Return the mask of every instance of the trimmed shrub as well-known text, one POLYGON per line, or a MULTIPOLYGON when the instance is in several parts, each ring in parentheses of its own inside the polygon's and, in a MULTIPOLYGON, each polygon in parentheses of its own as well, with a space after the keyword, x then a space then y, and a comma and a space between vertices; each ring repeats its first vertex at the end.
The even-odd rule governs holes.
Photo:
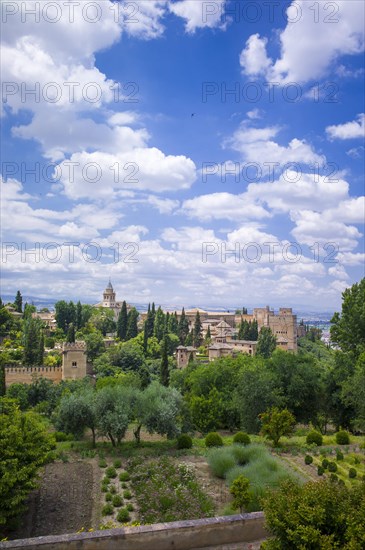
POLYGON ((333 473, 337 471, 337 464, 334 462, 329 462, 328 467, 329 472, 333 472, 333 473))
POLYGON ((128 503, 126 507, 127 510, 131 512, 134 511, 134 507, 132 503, 128 503))
POLYGON ((105 459, 100 459, 99 462, 99 467, 101 468, 105 468, 107 467, 107 463, 105 459))
POLYGON ((112 503, 114 507, 119 507, 123 505, 123 500, 121 496, 117 494, 113 496, 112 503))
POLYGON ((102 515, 104 516, 108 515, 112 515, 114 511, 112 504, 108 503, 102 509, 102 515))
POLYGON ((106 493, 107 491, 108 493, 109 486, 106 484, 102 484, 101 489, 101 491, 106 493))
POLYGON ((105 499, 107 502, 111 502, 113 497, 111 493, 109 492, 108 491, 105 495, 105 499))
POLYGON ((193 443, 192 439, 189 435, 185 434, 181 434, 177 439, 177 448, 180 449, 188 449, 192 448, 193 443))
POLYGON ((127 522, 130 520, 130 516, 128 511, 126 508, 122 508, 118 513, 116 518, 118 522, 123 523, 127 522))
POLYGON ((348 432, 344 430, 340 430, 340 431, 336 433, 336 443, 339 445, 349 445, 350 443, 350 439, 349 434, 348 432))
POLYGON ((110 481, 109 477, 105 476, 102 481, 103 486, 104 485, 108 485, 110 482, 110 481))
POLYGON ((120 468, 122 464, 121 459, 115 459, 113 463, 114 468, 120 468))
POLYGON ((206 447, 218 447, 223 446, 223 440, 221 436, 216 432, 211 432, 206 436, 205 441, 205 443, 206 447))
POLYGON ((337 451, 336 454, 336 460, 340 461, 343 460, 344 460, 344 456, 342 452, 341 451, 337 451))
POLYGON ((56 442, 74 441, 74 436, 71 434, 67 434, 63 432, 59 431, 55 431, 54 434, 56 442))
POLYGON ((317 472, 318 476, 322 476, 323 475, 325 470, 324 469, 322 466, 318 466, 317 472))
POLYGON ((231 451, 231 448, 223 448, 219 449, 213 449, 209 451, 207 459, 212 471, 215 476, 222 479, 225 478, 227 472, 235 466, 236 466, 236 460, 231 451))
POLYGON ((308 465, 312 464, 313 462, 313 457, 310 455, 305 455, 305 464, 308 465))
POLYGON ((127 489, 128 487, 128 483, 124 482, 123 483, 122 481, 121 486, 123 489, 127 489))
POLYGON ((330 477, 330 481, 334 482, 338 482, 338 477, 335 473, 331 473, 330 477))
POLYGON ((108 467, 105 473, 108 478, 113 478, 117 477, 117 473, 114 467, 108 467))
POLYGON ((121 482, 128 481, 130 480, 130 476, 129 476, 128 472, 122 472, 121 474, 120 472, 119 479, 121 482))
POLYGON ((354 468, 350 468, 349 471, 349 478, 352 479, 356 478, 357 476, 357 470, 354 468))
POLYGON ((114 494, 116 493, 116 489, 115 485, 111 485, 109 491, 110 493, 114 494))
POLYGON ((327 460, 326 458, 322 460, 322 467, 323 469, 327 469, 329 465, 329 463, 328 458, 327 460))
POLYGON ((309 445, 314 444, 318 446, 321 446, 323 443, 323 438, 321 434, 317 431, 315 430, 311 430, 307 435, 306 439, 306 443, 309 445))
POLYGON ((251 442, 251 440, 248 434, 244 432, 239 432, 235 434, 233 438, 233 443, 241 444, 245 445, 249 445, 251 442))
POLYGON ((129 490, 125 490, 123 493, 123 497, 128 500, 130 500, 132 497, 132 495, 130 491, 129 490))

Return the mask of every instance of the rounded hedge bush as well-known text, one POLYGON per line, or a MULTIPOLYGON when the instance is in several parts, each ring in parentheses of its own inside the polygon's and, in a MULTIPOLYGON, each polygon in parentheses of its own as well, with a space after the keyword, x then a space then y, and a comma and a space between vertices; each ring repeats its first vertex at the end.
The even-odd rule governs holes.
POLYGON ((99 462, 99 467, 101 468, 105 468, 107 467, 107 463, 105 459, 100 459, 99 462))
POLYGON ((313 444, 320 446, 323 444, 323 438, 321 434, 317 431, 313 430, 312 431, 308 433, 306 438, 306 442, 308 445, 313 444))
POLYGON ((348 432, 344 430, 340 430, 340 431, 336 433, 336 443, 339 445, 349 445, 350 441, 349 433, 348 432))
POLYGON ((305 464, 308 465, 312 464, 313 462, 313 457, 310 455, 305 455, 305 464))
POLYGON ((129 472, 121 472, 119 476, 119 480, 122 482, 129 481, 130 477, 128 473, 129 472))
POLYGON ((223 446, 223 440, 221 436, 216 432, 211 432, 206 436, 205 441, 205 443, 206 447, 216 447, 223 446))
POLYGON ((320 477, 321 476, 323 475, 325 470, 324 469, 322 466, 318 466, 317 473, 320 477))
POLYGON ((233 443, 248 445, 251 443, 251 440, 248 434, 244 432, 239 432, 235 434, 233 438, 233 443))
POLYGON ((114 507, 119 507, 123 505, 123 500, 121 496, 117 494, 113 496, 112 503, 114 507))
POLYGON ((131 512, 134 510, 134 507, 132 503, 128 503, 126 507, 127 510, 131 512))
POLYGON ((323 469, 327 469, 329 465, 329 463, 328 459, 324 458, 322 461, 322 465, 321 463, 323 469))
POLYGON ((128 511, 126 508, 122 508, 118 513, 116 518, 118 522, 123 523, 127 522, 130 520, 130 516, 128 511))
POLYGON ((337 470, 337 464, 334 462, 329 462, 328 467, 329 472, 335 473, 337 470))
POLYGON ((117 473, 114 467, 108 467, 105 472, 105 475, 109 478, 113 478, 117 477, 117 473))
POLYGON ((330 481, 334 482, 338 482, 339 480, 338 476, 334 473, 331 473, 330 477, 330 481))
POLYGON ((120 468, 122 463, 121 460, 122 459, 115 459, 113 463, 114 468, 120 468))
POLYGON ((110 487, 106 484, 102 484, 101 489, 102 492, 107 493, 109 488, 110 487))
POLYGON ((192 448, 193 442, 192 438, 189 435, 185 434, 181 434, 177 439, 177 448, 180 449, 188 449, 192 448))
POLYGON ((336 454, 336 460, 340 461, 343 460, 344 460, 344 456, 342 452, 341 451, 337 451, 336 454))
POLYGON ((357 472, 355 468, 350 468, 349 471, 349 478, 352 479, 356 478, 357 476, 357 472))
POLYGON ((129 490, 125 490, 123 494, 124 498, 128 500, 132 498, 132 495, 130 491, 129 490))
POLYGON ((107 502, 111 502, 113 497, 111 493, 109 492, 108 491, 105 495, 105 499, 107 502))
POLYGON ((110 493, 115 494, 116 492, 116 487, 113 485, 111 485, 109 491, 110 493))
POLYGON ((114 511, 112 504, 108 503, 102 509, 102 515, 104 516, 108 515, 112 515, 114 511))

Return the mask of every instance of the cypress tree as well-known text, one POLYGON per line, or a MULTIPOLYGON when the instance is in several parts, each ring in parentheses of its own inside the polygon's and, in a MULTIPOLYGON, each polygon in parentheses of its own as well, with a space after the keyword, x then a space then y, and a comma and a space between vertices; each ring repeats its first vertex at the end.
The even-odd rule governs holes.
POLYGON ((4 362, 3 357, 0 357, 0 397, 5 396, 6 392, 6 388, 5 371, 5 366, 4 362))
POLYGON ((121 340, 125 340, 127 335, 128 315, 127 310, 127 306, 125 301, 123 301, 121 310, 118 317, 117 324, 117 335, 121 340))
POLYGON ((138 335, 138 317, 139 315, 137 310, 133 307, 128 314, 127 330, 126 339, 127 340, 134 338, 138 335))
POLYGON ((167 338, 169 338, 165 335, 163 339, 162 348, 161 353, 162 351, 162 356, 160 370, 160 381, 162 385, 167 387, 169 384, 169 373, 168 352, 168 343, 167 338))
POLYGON ((174 314, 170 315, 169 322, 169 333, 171 333, 177 335, 178 335, 179 329, 179 325, 176 311, 175 310, 174 314))
POLYGON ((40 333, 39 339, 38 350, 38 354, 37 363, 40 367, 41 366, 43 365, 44 357, 44 338, 43 329, 40 333))
POLYGON ((161 341, 164 335, 165 329, 165 316, 160 306, 159 306, 155 316, 154 327, 154 336, 158 339, 156 340, 161 341))
POLYGON ((39 348, 40 330, 38 320, 30 317, 27 320, 24 326, 23 339, 24 337, 23 361, 26 366, 36 365, 38 361, 39 353, 39 348))
POLYGON ((199 311, 197 311, 194 324, 193 333, 193 345, 198 348, 201 344, 202 340, 202 333, 201 335, 202 330, 202 326, 201 324, 199 311))
POLYGON ((69 326, 68 330, 67 335, 66 341, 69 343, 74 343, 75 341, 75 327, 73 323, 72 322, 69 326))
POLYGON ((78 301, 76 307, 76 329, 79 330, 81 329, 83 324, 82 319, 82 306, 80 301, 78 301))
POLYGON ((22 296, 19 290, 18 290, 14 301, 15 309, 17 312, 22 313, 22 296))
POLYGON ((187 318, 186 317, 184 308, 183 306, 182 312, 180 318, 178 329, 178 334, 180 341, 181 345, 185 345, 185 342, 189 333, 189 323, 187 318))

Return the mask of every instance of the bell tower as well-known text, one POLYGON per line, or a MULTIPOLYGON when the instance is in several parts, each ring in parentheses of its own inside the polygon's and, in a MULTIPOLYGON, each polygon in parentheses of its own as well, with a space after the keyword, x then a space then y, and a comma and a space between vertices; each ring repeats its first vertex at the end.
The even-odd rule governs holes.
POLYGON ((113 289, 113 287, 110 280, 103 294, 103 307, 115 308, 116 304, 116 295, 113 289))

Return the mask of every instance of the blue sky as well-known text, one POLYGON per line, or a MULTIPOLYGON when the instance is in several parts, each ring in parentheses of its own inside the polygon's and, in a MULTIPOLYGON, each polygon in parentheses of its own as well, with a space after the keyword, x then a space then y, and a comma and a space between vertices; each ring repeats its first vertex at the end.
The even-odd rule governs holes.
POLYGON ((110 276, 119 298, 132 302, 206 306, 267 305, 327 310, 340 307, 342 291, 364 275, 364 29, 364 3, 354 0, 330 2, 286 1, 144 0, 128 2, 2 2, 2 182, 1 186, 3 258, 2 294, 12 295, 18 290, 33 296, 97 301, 110 276))

